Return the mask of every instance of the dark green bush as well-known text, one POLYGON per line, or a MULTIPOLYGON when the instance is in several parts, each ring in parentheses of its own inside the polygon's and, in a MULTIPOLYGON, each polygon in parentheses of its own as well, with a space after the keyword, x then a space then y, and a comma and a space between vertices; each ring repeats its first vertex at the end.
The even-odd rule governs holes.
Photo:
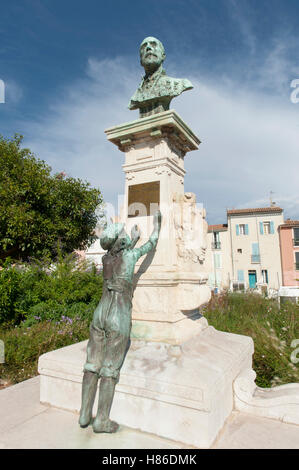
POLYGON ((20 324, 23 321, 27 327, 40 320, 52 319, 58 321, 62 316, 86 318, 91 319, 92 313, 101 297, 102 289, 102 276, 96 270, 94 265, 89 266, 84 262, 79 262, 75 257, 71 255, 58 261, 54 266, 47 261, 39 262, 35 261, 27 264, 13 266, 7 263, 0 272, 0 325, 8 327, 20 324))

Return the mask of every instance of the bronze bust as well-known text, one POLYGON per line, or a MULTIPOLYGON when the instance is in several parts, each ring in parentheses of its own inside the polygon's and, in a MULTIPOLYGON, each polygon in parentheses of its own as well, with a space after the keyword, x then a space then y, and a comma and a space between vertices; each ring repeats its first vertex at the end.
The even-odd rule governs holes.
POLYGON ((145 74, 138 88, 132 97, 129 104, 129 110, 140 109, 140 117, 144 117, 164 111, 168 110, 171 100, 185 91, 194 88, 188 79, 178 79, 167 76, 162 64, 166 57, 163 44, 157 39, 153 37, 147 37, 142 42, 140 46, 140 62, 145 70, 145 74))

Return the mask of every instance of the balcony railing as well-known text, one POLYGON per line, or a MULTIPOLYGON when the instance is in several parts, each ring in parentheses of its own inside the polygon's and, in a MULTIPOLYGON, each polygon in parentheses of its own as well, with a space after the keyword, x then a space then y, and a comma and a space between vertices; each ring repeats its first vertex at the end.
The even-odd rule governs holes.
POLYGON ((251 263, 260 263, 260 256, 259 254, 257 255, 251 255, 251 263))
POLYGON ((293 246, 299 246, 299 239, 293 239, 293 246))
POLYGON ((212 249, 215 249, 220 250, 221 248, 221 242, 219 241, 217 242, 212 242, 212 249))

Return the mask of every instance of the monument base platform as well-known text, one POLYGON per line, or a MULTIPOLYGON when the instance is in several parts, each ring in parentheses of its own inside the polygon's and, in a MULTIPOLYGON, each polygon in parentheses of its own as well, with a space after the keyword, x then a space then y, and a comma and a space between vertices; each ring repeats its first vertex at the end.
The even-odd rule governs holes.
MULTIPOLYGON (((200 334, 179 345, 173 345, 162 342, 147 342, 133 339, 122 368, 111 411, 111 418, 126 426, 197 447, 207 448, 211 446, 234 407, 234 395, 233 382, 242 372, 251 368, 253 348, 253 343, 250 337, 221 332, 208 325, 200 334)), ((83 368, 86 358, 86 341, 41 355, 39 359, 39 372, 41 376, 40 399, 41 403, 77 412, 80 411, 83 368)), ((96 398, 94 409, 98 406, 96 398)))
POLYGON ((189 317, 172 322, 168 321, 156 321, 134 320, 132 321, 131 340, 141 340, 149 342, 161 342, 175 345, 179 345, 193 337, 201 333, 204 329, 208 327, 208 322, 201 314, 197 313, 189 317))

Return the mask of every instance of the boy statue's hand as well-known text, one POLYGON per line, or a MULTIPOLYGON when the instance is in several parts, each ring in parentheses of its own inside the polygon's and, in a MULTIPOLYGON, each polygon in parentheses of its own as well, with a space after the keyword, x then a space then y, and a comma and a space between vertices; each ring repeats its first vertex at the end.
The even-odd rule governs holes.
POLYGON ((161 226, 162 215, 160 210, 157 210, 154 215, 154 219, 153 223, 154 225, 154 229, 158 231, 159 233, 161 226))
POLYGON ((141 235, 141 233, 137 225, 136 224, 132 227, 131 232, 131 238, 132 240, 139 239, 141 235))

